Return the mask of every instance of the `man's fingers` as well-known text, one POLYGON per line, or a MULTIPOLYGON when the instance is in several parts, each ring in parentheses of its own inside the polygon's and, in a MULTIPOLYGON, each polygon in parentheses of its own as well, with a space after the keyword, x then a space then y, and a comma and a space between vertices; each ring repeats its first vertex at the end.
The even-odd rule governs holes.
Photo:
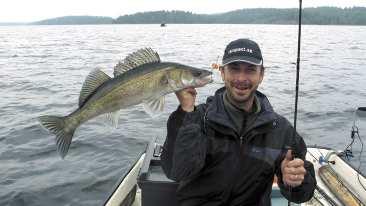
POLYGON ((197 93, 195 89, 196 88, 188 88, 175 92, 175 93, 180 103, 181 107, 184 111, 189 112, 194 111, 195 98, 196 98, 197 93))
POLYGON ((177 96, 183 96, 187 94, 192 94, 190 95, 196 96, 197 94, 197 93, 196 89, 192 87, 193 88, 188 88, 180 90, 176 92, 175 92, 177 96))
POLYGON ((287 152, 285 157, 281 164, 281 168, 283 176, 283 182, 287 185, 293 187, 295 187, 301 185, 304 180, 305 174, 306 176, 306 171, 304 167, 304 162, 302 159, 296 158, 294 159, 292 155, 292 151, 289 149, 287 152))
POLYGON ((284 170, 285 174, 296 175, 296 174, 301 175, 305 175, 306 173, 306 171, 304 167, 285 167, 284 170))
POLYGON ((302 184, 302 180, 300 181, 296 181, 288 180, 285 184, 292 187, 296 187, 302 184))
POLYGON ((286 168, 285 170, 285 174, 288 175, 300 175, 305 176, 306 172, 306 170, 305 169, 300 167, 298 168, 294 168, 290 167, 292 168, 286 168))
POLYGON ((304 179, 304 174, 292 174, 287 176, 289 177, 289 179, 288 177, 289 181, 297 182, 298 181, 302 182, 304 179))
POLYGON ((301 185, 302 181, 303 182, 305 175, 306 174, 300 173, 296 174, 288 174, 286 180, 285 184, 292 186, 297 186, 301 185))
POLYGON ((287 173, 287 174, 283 176, 283 182, 287 185, 294 187, 301 185, 304 180, 305 176, 305 173, 287 173))
POLYGON ((304 165, 304 161, 302 159, 296 158, 288 162, 287 163, 286 167, 303 167, 304 165))
POLYGON ((187 88, 186 91, 187 92, 194 96, 198 95, 197 94, 197 92, 195 88, 187 88))

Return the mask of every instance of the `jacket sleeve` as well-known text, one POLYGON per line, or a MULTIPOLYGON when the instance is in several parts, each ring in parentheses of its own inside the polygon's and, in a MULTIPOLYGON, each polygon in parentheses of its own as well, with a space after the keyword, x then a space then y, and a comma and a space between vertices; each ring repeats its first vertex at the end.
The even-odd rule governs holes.
POLYGON ((206 139, 201 128, 202 113, 196 107, 194 112, 185 112, 179 106, 178 109, 170 115, 167 124, 167 135, 161 156, 162 167, 168 178, 177 181, 185 180, 193 177, 203 168, 206 156, 206 139))
POLYGON ((286 133, 287 141, 286 145, 291 146, 293 150, 295 157, 303 160, 306 173, 302 184, 296 187, 292 188, 285 185, 282 180, 281 163, 284 158, 286 153, 287 153, 287 149, 284 150, 281 160, 277 162, 277 167, 276 171, 278 178, 278 184, 281 190, 282 195, 284 195, 289 201, 297 203, 301 203, 310 200, 313 196, 314 191, 317 183, 316 182, 315 174, 313 164, 305 159, 307 151, 306 145, 304 141, 300 135, 296 131, 295 138, 293 136, 293 128, 294 127, 290 126, 286 133))

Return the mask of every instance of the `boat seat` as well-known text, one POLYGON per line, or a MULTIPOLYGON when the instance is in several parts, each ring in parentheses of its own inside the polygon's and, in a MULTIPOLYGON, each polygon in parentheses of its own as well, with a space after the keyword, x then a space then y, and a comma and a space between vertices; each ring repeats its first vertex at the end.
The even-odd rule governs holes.
POLYGON ((149 146, 147 149, 145 159, 142 167, 140 173, 138 180, 138 184, 141 189, 141 206, 157 206, 155 205, 164 206, 179 206, 176 197, 176 191, 178 183, 174 181, 167 178, 161 166, 160 156, 161 152, 161 145, 153 144, 153 147, 149 146))

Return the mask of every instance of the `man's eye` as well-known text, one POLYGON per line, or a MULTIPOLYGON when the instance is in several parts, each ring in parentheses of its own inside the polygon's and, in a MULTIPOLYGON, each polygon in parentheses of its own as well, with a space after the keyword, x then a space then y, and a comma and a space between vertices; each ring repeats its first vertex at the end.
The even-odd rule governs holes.
POLYGON ((257 71, 257 67, 253 65, 254 66, 250 66, 245 69, 249 72, 256 72, 257 71))
POLYGON ((235 72, 240 70, 240 67, 229 67, 230 70, 235 72))

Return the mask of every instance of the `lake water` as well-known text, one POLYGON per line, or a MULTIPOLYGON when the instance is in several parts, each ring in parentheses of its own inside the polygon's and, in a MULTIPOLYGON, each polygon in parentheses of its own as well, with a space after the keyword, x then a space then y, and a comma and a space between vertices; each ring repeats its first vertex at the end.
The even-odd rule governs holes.
MULTIPOLYGON (((148 141, 153 137, 158 137, 161 143, 167 134, 165 128, 168 115, 179 105, 174 95, 168 95, 165 112, 155 119, 150 118, 143 110, 141 105, 122 111, 118 128, 116 129, 104 124, 101 118, 94 119, 78 128, 74 136, 71 148, 65 160, 61 159, 56 150, 54 136, 41 128, 36 118, 44 114, 65 115, 76 109, 81 86, 88 73, 98 66, 111 76, 114 65, 128 54, 142 47, 151 47, 157 51, 163 61, 173 61, 207 69, 222 56, 224 48, 228 42, 237 38, 250 38, 257 41, 262 48, 266 70, 264 81, 260 88, 269 98, 275 110, 293 122, 297 42, 297 25, 168 25, 164 28, 157 25, 92 25, 90 26, 22 26, 0 27, 0 199, 0 205, 101 205, 119 178, 126 173, 133 163, 144 150, 148 141)), ((298 131, 304 138, 308 145, 319 145, 341 150, 349 143, 354 111, 357 107, 366 106, 366 27, 348 26, 303 26, 298 123, 298 131)), ((204 102, 206 98, 223 84, 214 83, 198 90, 198 102, 204 102)), ((353 148, 355 156, 352 162, 357 168, 359 164, 360 141, 356 140, 353 148)), ((357 119, 362 140, 366 142, 366 120, 357 119)), ((366 172, 366 152, 361 155, 361 171, 366 172)))

